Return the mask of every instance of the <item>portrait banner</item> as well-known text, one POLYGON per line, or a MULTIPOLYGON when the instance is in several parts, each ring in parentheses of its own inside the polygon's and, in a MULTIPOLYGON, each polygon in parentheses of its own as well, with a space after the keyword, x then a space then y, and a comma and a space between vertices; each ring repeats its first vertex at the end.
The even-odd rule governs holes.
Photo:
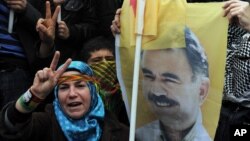
POLYGON ((146 0, 144 15, 143 27, 139 27, 137 19, 140 17, 137 16, 139 4, 135 9, 135 1, 129 0, 124 0, 120 17, 121 25, 120 43, 116 51, 118 58, 116 62, 120 67, 117 75, 125 91, 122 96, 128 105, 129 111, 135 107, 131 107, 134 70, 134 65, 140 65, 139 74, 135 137, 137 141, 149 141, 162 139, 169 140, 173 138, 180 140, 200 140, 205 141, 213 140, 218 122, 222 96, 226 58, 227 37, 228 21, 223 16, 222 2, 210 3, 186 3, 186 0, 146 0), (136 36, 142 36, 141 51, 140 56, 135 56, 136 42, 136 36), (140 60, 140 64, 133 64, 136 58, 140 60), (138 28, 143 28, 142 33, 138 32, 138 28))

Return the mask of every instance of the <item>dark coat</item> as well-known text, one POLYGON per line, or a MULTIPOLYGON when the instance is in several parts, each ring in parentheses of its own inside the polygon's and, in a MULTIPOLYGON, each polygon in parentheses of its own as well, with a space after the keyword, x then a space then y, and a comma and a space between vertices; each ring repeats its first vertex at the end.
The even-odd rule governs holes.
MULTIPOLYGON (((15 18, 13 26, 13 30, 17 33, 18 38, 19 38, 26 55, 27 59, 27 64, 29 68, 27 69, 32 70, 30 71, 34 73, 38 70, 45 67, 46 66, 48 66, 49 62, 50 62, 54 52, 52 49, 52 51, 48 56, 47 58, 41 58, 38 54, 39 49, 40 45, 40 39, 38 34, 36 30, 36 24, 38 19, 42 17, 39 11, 38 11, 33 7, 31 3, 27 2, 27 6, 25 11, 20 13, 15 12, 15 18)), ((10 62, 7 59, 6 62, 10 62)), ((26 67, 23 66, 25 69, 26 67)))
MULTIPOLYGON (((8 138, 9 139, 16 139, 12 141, 67 141, 67 140, 62 131, 58 122, 57 122, 52 104, 47 105, 45 112, 34 112, 33 114, 23 115, 26 116, 26 121, 23 123, 16 124, 12 131, 15 131, 11 133, 5 125, 5 123, 3 119, 6 111, 10 106, 14 107, 14 103, 10 103, 4 108, 1 114, 0 121, 0 134, 4 137, 8 138)), ((115 117, 115 116, 110 113, 106 110, 105 112, 105 116, 103 126, 103 131, 102 136, 100 141, 128 141, 129 139, 129 131, 128 127, 120 123, 119 122, 115 117)), ((10 120, 20 120, 18 115, 13 115, 9 117, 14 117, 10 120)), ((9 110, 13 110, 15 108, 13 108, 9 110)))
POLYGON ((113 19, 114 21, 114 17, 116 13, 116 10, 122 6, 123 0, 96 0, 97 6, 97 16, 99 20, 98 26, 99 34, 109 39, 113 40, 113 38, 114 38, 112 33, 110 27, 112 24, 113 19))

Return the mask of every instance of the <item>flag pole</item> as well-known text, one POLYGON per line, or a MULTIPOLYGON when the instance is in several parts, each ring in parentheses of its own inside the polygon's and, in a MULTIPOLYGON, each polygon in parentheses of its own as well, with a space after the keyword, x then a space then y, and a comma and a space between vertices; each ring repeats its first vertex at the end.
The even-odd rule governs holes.
POLYGON ((12 9, 10 9, 9 17, 8 28, 8 33, 12 33, 13 28, 14 16, 14 10, 12 9))
POLYGON ((129 118, 129 122, 131 118, 130 115, 130 109, 128 101, 127 94, 125 87, 124 81, 123 80, 121 67, 120 52, 120 34, 115 34, 115 52, 116 56, 115 54, 116 59, 115 57, 116 63, 116 68, 117 76, 120 86, 122 92, 122 96, 125 106, 128 118, 129 118))
POLYGON ((138 93, 139 79, 140 60, 141 51, 142 35, 144 23, 144 12, 146 0, 137 0, 138 4, 137 2, 137 20, 138 26, 137 24, 136 38, 135 57, 134 67, 133 80, 132 94, 131 111, 131 115, 130 130, 130 134, 129 141, 134 141, 135 139, 136 118, 137 104, 138 93))
POLYGON ((60 8, 57 18, 57 22, 61 22, 61 10, 60 8))

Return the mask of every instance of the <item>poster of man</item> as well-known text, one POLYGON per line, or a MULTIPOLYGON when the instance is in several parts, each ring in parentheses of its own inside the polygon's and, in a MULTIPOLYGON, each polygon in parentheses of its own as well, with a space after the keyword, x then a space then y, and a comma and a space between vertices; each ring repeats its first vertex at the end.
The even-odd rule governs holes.
POLYGON ((139 24, 137 26, 138 10, 135 12, 131 12, 132 7, 130 1, 125 0, 121 12, 121 30, 119 51, 120 59, 116 61, 121 64, 121 70, 120 74, 126 90, 126 96, 130 105, 133 101, 134 92, 132 94, 134 73, 133 70, 135 65, 140 65, 139 74, 137 107, 130 106, 130 110, 136 109, 136 121, 135 138, 137 141, 144 140, 161 140, 172 141, 176 140, 180 141, 184 140, 193 141, 199 140, 204 141, 209 141, 214 139, 219 116, 224 80, 226 53, 227 32, 228 24, 227 19, 223 17, 223 3, 188 3, 184 0, 175 0, 177 1, 166 0, 146 1, 142 33, 138 32, 139 24), (139 57, 135 55, 136 49, 136 41, 138 36, 142 37, 141 45, 140 64, 134 64, 135 60, 139 57), (174 9, 179 14, 172 14, 174 9), (129 18, 130 23, 126 22, 129 18))
POLYGON ((167 140, 186 140, 195 141, 193 140, 202 141, 212 141, 202 123, 202 115, 200 107, 207 97, 210 83, 209 78, 207 57, 205 51, 192 31, 187 27, 185 30, 185 35, 186 47, 180 48, 172 48, 153 50, 146 50, 142 51, 141 66, 143 74, 142 85, 142 92, 149 105, 151 111, 156 115, 158 119, 136 130, 136 141, 157 141, 162 139, 167 140))

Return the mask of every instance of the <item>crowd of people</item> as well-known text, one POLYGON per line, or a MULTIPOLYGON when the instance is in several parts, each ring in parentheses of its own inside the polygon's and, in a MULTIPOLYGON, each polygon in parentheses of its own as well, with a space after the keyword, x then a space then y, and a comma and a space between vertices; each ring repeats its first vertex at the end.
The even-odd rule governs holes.
MULTIPOLYGON (((0 0, 0 126, 0 141, 7 141, 34 141, 76 141, 80 140, 101 141, 129 141, 129 120, 116 74, 114 38, 114 34, 120 34, 119 17, 123 0, 11 0, 0 0), (8 31, 10 12, 14 12, 13 31, 8 31)), ((159 119, 136 130, 136 140, 185 140, 211 140, 202 124, 199 124, 202 116, 199 105, 201 105, 206 98, 209 85, 208 67, 207 60, 203 52, 197 52, 188 46, 194 42, 197 48, 201 48, 191 30, 185 28, 186 49, 172 49, 149 51, 142 51, 142 71, 144 76, 143 85, 143 94, 154 110, 159 119), (182 98, 174 99, 165 96, 165 90, 169 86, 157 87, 162 85, 155 73, 162 73, 162 77, 170 79, 172 83, 187 82, 186 84, 199 87, 192 87, 193 95, 188 98, 184 98, 186 101, 182 103, 182 98), (180 104, 184 110, 180 119, 173 113, 159 110, 156 105, 165 100, 173 106, 180 104), (154 69, 154 64, 160 64, 155 61, 152 56, 168 60, 160 63, 176 64, 172 61, 182 59, 184 64, 180 64, 173 74, 169 73, 169 68, 154 69), (189 68, 189 73, 194 75, 194 79, 180 77, 182 68, 189 68), (203 133, 192 139, 194 130, 199 130, 203 133), (174 126, 175 122, 183 122, 182 126, 174 126), (176 127, 179 132, 173 132, 172 127, 176 127), (191 59, 197 59, 197 63, 192 63, 191 59), (203 93, 194 93, 201 89, 203 93), (159 84, 151 89, 152 84, 159 84), (163 128, 164 132, 158 130, 163 128), (187 113, 191 111, 192 115, 187 113)), ((228 31, 227 60, 225 71, 225 82, 220 117, 214 141, 230 141, 230 125, 250 125, 250 96, 249 92, 250 74, 248 70, 250 53, 248 53, 250 44, 250 0, 230 0, 223 3, 224 15, 230 22, 228 31)), ((187 2, 203 2, 222 1, 224 0, 187 0, 187 2)), ((178 93, 185 93, 185 85, 182 89, 178 89, 178 93)))
POLYGON ((0 8, 0 67, 1 82, 0 91, 0 109, 2 109, 0 127, 0 141, 11 140, 74 140, 116 140, 127 141, 129 136, 129 123, 120 88, 116 75, 114 57, 114 48, 113 44, 114 40, 110 27, 117 8, 121 7, 122 1, 118 0, 114 1, 110 0, 106 2, 94 0, 53 0, 48 1, 44 0, 39 1, 33 0, 0 0, 0 8), (8 32, 9 14, 14 10, 14 19, 12 32, 8 32), (111 53, 98 52, 102 47, 111 53), (64 64, 60 69, 56 70, 57 64, 64 64), (87 54, 89 54, 87 59, 92 61, 81 60, 87 54), (79 57, 79 61, 71 61, 69 58, 75 59, 79 57), (104 79, 106 74, 110 75, 106 80, 104 79), (89 46, 93 47, 93 50, 88 50, 89 46), (99 71, 105 74, 99 75, 99 71), (99 46, 99 49, 93 46, 99 46), (95 59, 100 57, 104 59, 95 59), (100 68, 106 68, 101 71, 100 68), (69 91, 65 91, 67 87, 69 91), (96 42, 100 43, 95 45, 96 42))

